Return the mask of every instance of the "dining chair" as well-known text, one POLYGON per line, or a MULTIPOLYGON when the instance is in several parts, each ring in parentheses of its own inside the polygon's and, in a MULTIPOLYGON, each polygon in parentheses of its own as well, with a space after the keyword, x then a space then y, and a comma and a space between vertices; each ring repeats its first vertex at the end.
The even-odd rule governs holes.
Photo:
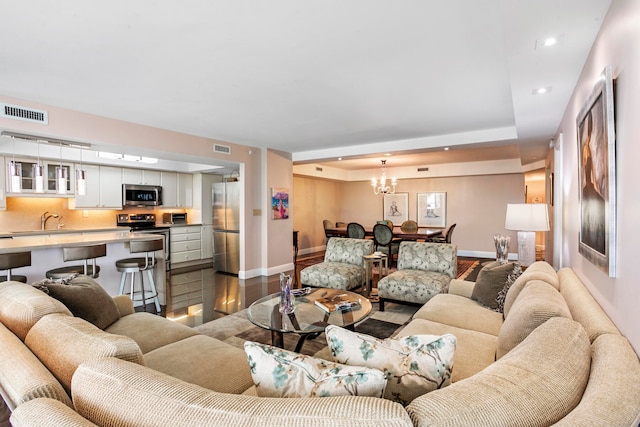
POLYGON ((387 254, 390 268, 393 264, 393 256, 398 254, 399 246, 400 242, 393 239, 393 233, 391 228, 384 224, 378 224, 374 224, 373 231, 375 251, 379 251, 387 254))
POLYGON ((353 222, 347 225, 347 233, 349 238, 365 239, 365 230, 364 228, 361 224, 353 222))
POLYGON ((392 231, 394 226, 392 221, 390 220, 380 220, 375 223, 379 224, 383 224, 390 228, 392 231))
POLYGON ((400 229, 401 227, 401 231, 406 232, 410 232, 415 233, 418 229, 418 225, 416 221, 412 220, 407 220, 402 223, 400 229))
POLYGON ((450 225, 448 229, 441 235, 439 236, 435 236, 429 239, 429 241, 437 243, 451 243, 452 239, 452 235, 453 231, 457 224, 453 223, 455 224, 450 225))

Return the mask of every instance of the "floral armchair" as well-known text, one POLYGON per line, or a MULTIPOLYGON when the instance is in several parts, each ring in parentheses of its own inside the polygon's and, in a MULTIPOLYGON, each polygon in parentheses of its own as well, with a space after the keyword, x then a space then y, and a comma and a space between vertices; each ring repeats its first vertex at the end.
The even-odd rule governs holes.
POLYGON ((365 280, 364 255, 370 255, 373 251, 373 240, 334 237, 328 240, 325 255, 324 262, 304 268, 300 273, 300 280, 301 284, 307 286, 331 288, 335 289, 350 290, 362 286, 365 280))
POLYGON ((417 305, 422 305, 437 294, 447 292, 449 283, 457 274, 457 246, 452 244, 404 241, 400 243, 397 266, 398 270, 379 280, 378 284, 379 306, 380 311, 384 311, 384 301, 400 302, 417 305))

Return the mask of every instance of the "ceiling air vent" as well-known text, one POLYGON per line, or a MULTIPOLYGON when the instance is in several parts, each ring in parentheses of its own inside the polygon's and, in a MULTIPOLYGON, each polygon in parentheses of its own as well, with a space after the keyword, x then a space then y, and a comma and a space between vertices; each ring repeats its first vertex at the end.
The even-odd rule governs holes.
POLYGON ((0 103, 0 118, 14 119, 37 123, 44 124, 48 124, 48 111, 32 109, 4 103, 0 103))
POLYGON ((420 167, 422 168, 418 168, 417 171, 420 172, 424 172, 429 171, 429 168, 427 167, 420 167))
POLYGON ((227 154, 230 155, 231 153, 231 147, 229 146, 222 145, 218 144, 214 144, 213 151, 217 153, 227 154))

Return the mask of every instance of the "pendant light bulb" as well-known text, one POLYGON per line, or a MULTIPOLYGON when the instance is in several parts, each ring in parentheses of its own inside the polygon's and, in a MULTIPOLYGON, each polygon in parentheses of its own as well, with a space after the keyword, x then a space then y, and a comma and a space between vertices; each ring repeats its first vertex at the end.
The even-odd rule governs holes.
POLYGON ((60 162, 58 167, 56 167, 56 188, 58 194, 67 194, 67 182, 68 174, 67 169, 62 166, 62 146, 60 143, 60 162))
POLYGON ((10 191, 16 193, 22 192, 22 164, 15 161, 15 139, 12 138, 13 146, 13 158, 10 162, 9 166, 10 170, 10 191))
POLYGON ((37 163, 33 165, 32 169, 32 173, 34 184, 33 186, 36 193, 44 193, 44 168, 40 162, 39 150, 40 144, 39 141, 37 145, 38 151, 38 158, 37 163))
POLYGON ((80 148, 80 167, 76 171, 76 195, 86 195, 86 172, 82 166, 82 148, 80 148))

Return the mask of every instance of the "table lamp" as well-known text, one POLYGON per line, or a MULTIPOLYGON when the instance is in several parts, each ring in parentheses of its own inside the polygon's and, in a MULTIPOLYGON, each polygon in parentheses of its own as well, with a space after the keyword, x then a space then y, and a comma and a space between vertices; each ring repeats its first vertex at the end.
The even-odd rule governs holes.
POLYGON ((523 266, 528 266, 535 262, 535 231, 549 231, 549 221, 547 205, 531 203, 532 204, 508 204, 506 214, 505 229, 510 230, 518 231, 518 257, 519 263, 523 266))

